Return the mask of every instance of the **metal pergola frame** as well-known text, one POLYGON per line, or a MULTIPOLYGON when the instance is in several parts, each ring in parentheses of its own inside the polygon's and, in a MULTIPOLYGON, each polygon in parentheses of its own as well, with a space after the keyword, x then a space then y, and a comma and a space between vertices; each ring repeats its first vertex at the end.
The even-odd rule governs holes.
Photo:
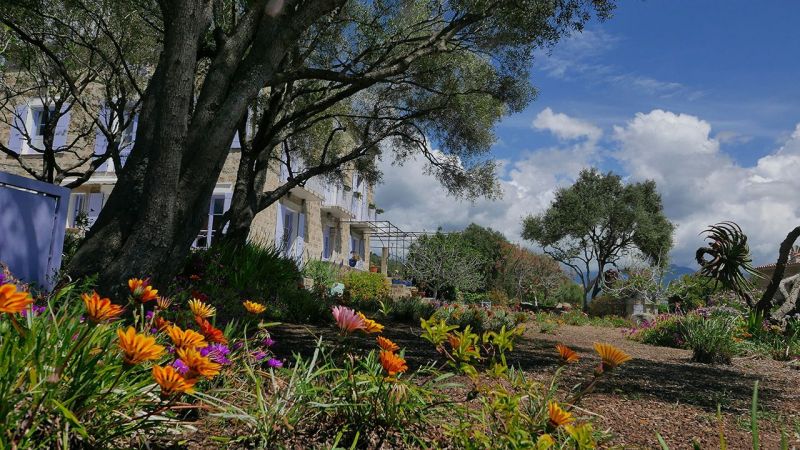
POLYGON ((389 262, 393 261, 405 267, 406 257, 411 246, 419 237, 436 233, 435 231, 405 231, 401 229, 388 220, 361 221, 355 220, 343 221, 343 223, 349 223, 351 228, 362 230, 363 234, 370 237, 370 252, 377 248, 389 248, 389 262))

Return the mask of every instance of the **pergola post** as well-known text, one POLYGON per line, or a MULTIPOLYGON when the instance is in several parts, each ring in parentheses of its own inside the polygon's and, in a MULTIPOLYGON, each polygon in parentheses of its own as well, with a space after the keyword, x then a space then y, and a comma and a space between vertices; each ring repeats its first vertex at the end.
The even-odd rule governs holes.
POLYGON ((389 248, 385 246, 382 249, 380 272, 384 275, 388 276, 388 268, 389 252, 389 248))

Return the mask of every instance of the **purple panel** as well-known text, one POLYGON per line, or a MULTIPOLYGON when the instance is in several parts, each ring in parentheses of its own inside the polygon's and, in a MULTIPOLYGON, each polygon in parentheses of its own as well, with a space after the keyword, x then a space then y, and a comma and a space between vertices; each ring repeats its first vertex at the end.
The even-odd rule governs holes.
POLYGON ((69 189, 5 173, 0 172, 0 260, 7 265, 14 275, 27 282, 35 283, 46 289, 51 289, 55 281, 54 276, 60 267, 69 195, 69 189))

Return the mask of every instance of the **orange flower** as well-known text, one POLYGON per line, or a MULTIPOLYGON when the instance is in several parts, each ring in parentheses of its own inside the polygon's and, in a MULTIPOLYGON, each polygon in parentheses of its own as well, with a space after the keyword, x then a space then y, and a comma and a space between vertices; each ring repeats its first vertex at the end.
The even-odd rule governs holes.
POLYGON ((399 346, 387 338, 382 337, 381 335, 376 338, 378 344, 381 349, 390 352, 394 352, 399 350, 399 346))
POLYGON ((194 298, 187 303, 191 311, 196 317, 207 318, 214 316, 217 309, 205 303, 198 299, 194 298))
POLYGON ((358 315, 362 320, 364 324, 364 331, 368 333, 378 333, 383 332, 384 326, 371 319, 369 319, 362 313, 358 311, 358 315))
POLYGON ((576 362, 580 359, 577 353, 562 343, 557 343, 556 348, 562 360, 566 363, 571 363, 576 362))
POLYGON ((96 324, 117 319, 123 311, 123 306, 112 304, 109 298, 101 298, 98 293, 93 291, 91 295, 85 293, 81 295, 87 310, 88 319, 93 323, 96 324))
POLYGON ((391 378, 392 377, 399 373, 402 373, 408 370, 405 359, 404 359, 392 352, 384 350, 379 352, 379 359, 382 366, 391 378))
POLYGON ((216 328, 212 325, 206 320, 200 317, 195 317, 196 322, 200 328, 200 333, 204 336, 207 341, 214 343, 227 344, 227 340, 222 331, 216 328))
POLYGON ((169 297, 167 297, 160 296, 156 299, 157 305, 157 307, 161 310, 168 310, 171 305, 173 301, 173 299, 169 297))
POLYGON ((123 352, 123 358, 126 365, 134 365, 147 360, 155 360, 162 356, 164 352, 164 347, 155 343, 155 338, 151 336, 146 336, 141 334, 137 334, 133 327, 129 327, 126 332, 121 329, 117 329, 117 333, 119 338, 119 345, 123 352))
POLYGON ((156 382, 161 388, 161 394, 162 398, 167 398, 179 393, 192 393, 194 390, 194 385, 197 380, 184 378, 173 366, 162 367, 156 364, 152 369, 152 375, 156 382))
POLYGON ((220 364, 213 362, 208 358, 201 355, 196 349, 188 348, 179 348, 176 352, 181 361, 189 368, 185 375, 186 379, 195 379, 201 376, 211 378, 219 374, 221 368, 220 364))
POLYGON ((156 328, 160 331, 164 330, 168 327, 172 325, 173 324, 169 321, 159 316, 156 316, 155 319, 154 324, 156 328))
POLYGON ((183 330, 177 326, 171 326, 166 329, 167 333, 175 346, 179 348, 195 348, 207 346, 204 336, 201 334, 189 329, 183 330))
POLYGON ((17 291, 17 286, 11 283, 0 285, 0 313, 14 314, 19 313, 27 308, 33 303, 33 299, 27 292, 17 291))
POLYGON ((247 311, 254 314, 258 314, 262 313, 266 310, 266 306, 262 304, 248 300, 243 302, 243 305, 247 311))
POLYGON ((612 370, 618 366, 632 359, 628 354, 610 344, 604 343, 594 343, 594 348, 602 360, 600 368, 600 371, 612 370))
POLYGON ((548 408, 549 424, 554 427, 558 428, 557 427, 571 423, 575 420, 571 413, 564 410, 554 401, 550 401, 548 404, 548 408))
POLYGON ((143 279, 133 278, 128 280, 128 285, 134 300, 138 301, 142 303, 149 301, 155 300, 157 297, 158 290, 152 288, 149 279, 143 279))
POLYGON ((452 349, 454 349, 460 346, 460 339, 453 334, 448 332, 447 336, 448 342, 450 345, 452 349))

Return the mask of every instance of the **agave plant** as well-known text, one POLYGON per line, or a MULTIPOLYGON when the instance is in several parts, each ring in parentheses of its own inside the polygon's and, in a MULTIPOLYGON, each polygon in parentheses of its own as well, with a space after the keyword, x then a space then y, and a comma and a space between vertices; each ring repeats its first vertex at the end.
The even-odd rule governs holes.
POLYGON ((696 261, 701 267, 701 274, 712 279, 744 298, 748 305, 752 307, 752 298, 748 292, 751 287, 751 283, 747 276, 760 277, 753 267, 746 236, 736 223, 726 221, 711 226, 702 232, 707 234, 708 246, 699 248, 696 253, 696 261))

